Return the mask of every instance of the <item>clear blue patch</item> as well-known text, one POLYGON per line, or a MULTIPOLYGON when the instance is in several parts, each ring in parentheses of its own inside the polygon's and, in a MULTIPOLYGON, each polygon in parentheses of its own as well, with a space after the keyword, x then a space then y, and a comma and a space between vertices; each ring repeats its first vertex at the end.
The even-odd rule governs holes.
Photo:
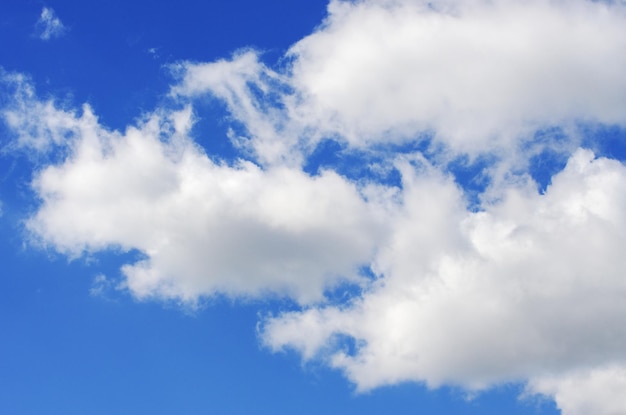
POLYGON ((588 125, 579 127, 583 133, 584 137, 582 144, 585 148, 589 148, 599 157, 604 157, 616 159, 622 161, 626 161, 626 128, 619 126, 594 125, 592 126, 588 125))
POLYGON ((372 271, 371 266, 366 265, 359 267, 359 275, 365 279, 361 284, 348 281, 341 283, 325 291, 324 294, 328 304, 341 307, 349 304, 356 299, 362 298, 364 291, 368 288, 367 283, 375 280, 379 277, 372 271))
POLYGON ((401 186, 400 174, 394 166, 391 158, 376 152, 369 152, 361 150, 356 150, 348 148, 347 144, 331 139, 325 139, 319 143, 307 160, 303 168, 305 172, 311 175, 318 175, 321 171, 326 169, 333 170, 339 174, 353 181, 369 181, 391 186, 401 186))
POLYGON ((242 127, 237 128, 237 123, 232 120, 224 105, 213 99, 208 98, 198 100, 194 103, 196 116, 195 122, 191 131, 191 135, 196 143, 203 148, 209 158, 216 162, 225 162, 231 166, 238 159, 242 157, 241 152, 233 144, 228 135, 229 128, 239 135, 243 134, 242 127))
POLYGON ((125 250, 119 247, 113 246, 104 250, 100 250, 95 254, 88 256, 85 263, 86 266, 94 266, 108 275, 117 274, 122 266, 135 264, 141 261, 149 259, 149 256, 143 252, 137 249, 133 249, 125 250))
POLYGON ((547 147, 540 153, 530 158, 528 168, 528 172, 531 176, 538 186, 538 191, 543 194, 548 186, 551 184, 552 177, 563 169, 567 162, 569 155, 565 153, 556 151, 547 147))
POLYGON ((306 163, 303 168, 304 171, 312 175, 317 175, 323 169, 332 166, 340 166, 341 164, 342 158, 347 147, 347 145, 332 139, 325 139, 320 142, 312 153, 308 158, 306 163))
POLYGON ((329 305, 343 306, 351 303, 354 299, 361 298, 363 291, 363 287, 358 284, 349 282, 345 282, 325 291, 324 295, 329 305))
POLYGON ((383 144, 375 145, 368 149, 354 149, 349 147, 347 143, 338 139, 329 138, 321 141, 307 159, 303 169, 307 173, 311 175, 318 175, 322 169, 331 169, 354 182, 372 182, 388 186, 402 188, 401 174, 394 165, 394 161, 399 155, 406 154, 423 153, 427 158, 434 154, 431 148, 431 140, 426 138, 401 144, 383 144))
POLYGON ((392 155, 422 153, 428 161, 433 161, 436 156, 440 153, 441 149, 433 140, 433 136, 428 133, 424 133, 424 134, 414 137, 414 139, 405 141, 400 143, 389 143, 379 144, 372 146, 372 150, 377 153, 392 155))
MULTIPOLYGON (((532 140, 526 143, 523 148, 529 155, 528 172, 538 185, 538 192, 543 193, 550 184, 552 177, 564 168, 571 154, 572 149, 566 143, 571 139, 559 126, 538 131, 532 140)), ((594 124, 579 124, 576 131, 581 137, 580 146, 592 150, 597 157, 606 157, 622 161, 626 160, 626 131, 623 127, 594 124)))
POLYGON ((480 209, 480 196, 487 188, 491 183, 491 176, 487 170, 497 162, 496 156, 481 156, 472 160, 466 155, 457 158, 447 165, 447 169, 448 173, 452 174, 457 184, 463 189, 468 205, 468 209, 475 211, 480 209))
POLYGON ((13 231, 2 235, 14 237, 19 240, 24 237, 23 223, 29 215, 35 212, 40 203, 35 194, 31 186, 33 179, 38 173, 36 170, 32 170, 32 160, 27 153, 8 153, 0 152, 0 202, 2 202, 2 216, 0 216, 0 221, 5 221, 11 224, 13 231))
POLYGON ((362 346, 357 339, 351 336, 343 334, 335 334, 332 338, 331 342, 333 351, 339 352, 339 351, 343 353, 347 356, 354 357, 359 353, 359 350, 362 346))
POLYGON ((550 184, 553 176, 564 168, 567 161, 571 154, 572 149, 571 144, 571 138, 560 126, 553 126, 537 131, 534 135, 532 139, 523 143, 521 149, 528 158, 528 164, 525 170, 518 172, 520 174, 529 174, 533 180, 537 183, 538 191, 543 194, 550 184))

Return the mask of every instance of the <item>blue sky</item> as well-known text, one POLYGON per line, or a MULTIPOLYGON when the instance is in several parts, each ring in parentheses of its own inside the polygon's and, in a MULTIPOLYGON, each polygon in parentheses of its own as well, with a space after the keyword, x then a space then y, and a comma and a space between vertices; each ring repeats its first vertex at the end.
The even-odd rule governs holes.
POLYGON ((6 0, 0 6, 0 410, 8 414, 331 413, 605 415, 626 414, 625 260, 621 248, 626 242, 626 8, 624 1, 416 0, 217 2, 51 2, 6 0))

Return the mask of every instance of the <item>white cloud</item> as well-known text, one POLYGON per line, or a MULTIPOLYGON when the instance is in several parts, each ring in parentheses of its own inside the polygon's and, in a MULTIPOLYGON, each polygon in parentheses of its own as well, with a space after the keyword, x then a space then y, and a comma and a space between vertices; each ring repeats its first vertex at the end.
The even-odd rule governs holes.
POLYGON ((626 70, 626 14, 623 7, 588 1, 452 1, 438 2, 414 1, 372 1, 354 2, 332 1, 329 7, 330 14, 322 29, 294 45, 290 52, 294 60, 292 78, 293 85, 303 98, 303 116, 314 122, 332 126, 355 145, 403 136, 412 138, 422 132, 433 132, 438 139, 457 149, 470 152, 487 150, 494 145, 501 146, 514 145, 516 139, 541 127, 583 121, 626 124, 624 95, 626 91, 626 82, 621 74, 626 70))
POLYGON ((542 393, 554 397, 560 409, 567 415, 622 415, 626 406, 626 398, 623 393, 626 388, 626 367, 617 365, 590 370, 577 372, 560 378, 552 376, 534 381, 529 385, 529 393, 542 393))
POLYGON ((306 127, 295 121, 285 106, 281 104, 285 99, 284 93, 289 89, 288 79, 261 63, 256 52, 251 50, 237 52, 231 60, 222 60, 210 63, 197 63, 185 62, 173 67, 174 72, 181 77, 180 83, 172 88, 172 95, 178 97, 189 97, 194 98, 209 93, 226 103, 233 117, 242 123, 244 130, 244 135, 231 134, 232 141, 241 149, 253 155, 263 164, 268 165, 279 164, 296 166, 303 162, 302 146, 305 145, 306 127))
POLYGON ((586 1, 503 1, 368 1, 350 2, 334 0, 329 4, 329 15, 319 30, 295 44, 289 51, 290 66, 285 73, 277 73, 260 64, 253 52, 237 54, 232 60, 206 64, 187 63, 180 66, 184 81, 175 91, 180 94, 195 95, 208 91, 227 102, 234 116, 248 128, 253 146, 263 161, 273 161, 292 153, 295 145, 300 151, 325 136, 340 137, 355 146, 411 140, 425 134, 434 134, 435 138, 455 150, 475 154, 486 151, 517 152, 519 142, 530 139, 537 129, 555 126, 570 128, 580 122, 626 125, 626 81, 622 74, 626 72, 626 9, 622 4, 586 1))
POLYGON ((62 146, 82 130, 89 127, 84 123, 88 119, 92 119, 91 110, 86 106, 83 111, 90 116, 82 120, 76 115, 76 111, 72 110, 63 111, 58 109, 56 103, 51 99, 45 101, 37 99, 33 85, 28 77, 22 74, 0 72, 0 81, 7 87, 7 91, 10 95, 10 103, 2 108, 1 114, 7 126, 17 134, 17 138, 8 144, 9 147, 28 148, 33 149, 38 153, 44 153, 54 146, 62 146))
MULTIPOLYGON (((32 95, 17 94, 15 107, 5 112, 8 124, 18 132, 17 145, 46 150, 52 145, 63 146, 67 156, 61 163, 44 167, 34 177, 33 188, 42 201, 38 211, 27 223, 27 227, 40 242, 72 257, 112 248, 124 251, 136 249, 146 255, 146 259, 124 266, 127 286, 138 297, 154 297, 194 303, 201 297, 222 293, 231 296, 288 295, 303 303, 322 300, 323 291, 344 280, 359 280, 358 267, 369 260, 381 232, 375 207, 367 205, 356 186, 330 170, 314 177, 288 167, 276 167, 264 170, 250 162, 238 161, 233 167, 213 162, 187 137, 192 121, 192 108, 156 113, 122 133, 105 130, 87 105, 80 115, 57 108, 53 102, 40 102, 32 95)), ((17 90, 33 91, 28 85, 17 90)))
POLYGON ((461 191, 449 180, 431 172, 418 174, 406 170, 403 209, 394 221, 392 239, 374 260, 375 270, 383 276, 370 290, 347 306, 307 308, 266 319, 261 333, 266 345, 275 350, 289 347, 300 351, 305 359, 319 357, 341 370, 362 390, 405 381, 425 382, 432 387, 453 383, 477 391, 504 382, 539 381, 533 390, 555 396, 567 415, 576 414, 568 392, 576 386, 578 400, 598 402, 595 392, 567 375, 572 370, 592 370, 626 360, 626 333, 622 323, 626 317, 626 281, 623 275, 626 264, 622 251, 626 237, 626 167, 617 161, 594 158, 590 152, 581 150, 573 155, 564 171, 553 178, 553 183, 542 196, 531 185, 515 184, 501 188, 501 200, 478 212, 469 212, 463 207, 461 191), (547 386, 542 380, 547 373, 575 386, 547 386), (356 340, 356 352, 344 347, 337 336, 347 336, 356 340))
POLYGON ((61 36, 66 33, 67 28, 65 27, 52 8, 43 7, 40 17, 35 26, 36 33, 39 38, 45 41, 61 36))
POLYGON ((321 359, 341 371, 362 390, 405 381, 425 382, 433 388, 448 383, 479 391, 504 382, 527 382, 527 392, 551 395, 566 415, 624 413, 626 406, 616 391, 623 390, 626 333, 621 323, 626 317, 626 262, 621 249, 626 243, 626 166, 580 148, 575 126, 580 123, 626 126, 626 11, 622 2, 524 0, 421 1, 393 0, 330 1, 329 15, 319 29, 290 48, 286 69, 276 70, 262 63, 257 51, 241 50, 230 59, 209 63, 182 62, 172 68, 180 77, 170 92, 179 109, 159 108, 122 132, 106 130, 87 105, 80 112, 38 99, 24 76, 3 76, 16 93, 2 115, 17 135, 15 147, 65 152, 59 163, 40 166, 32 186, 42 202, 27 226, 40 243, 73 257, 106 249, 139 250, 146 258, 122 267, 127 287, 136 297, 180 300, 189 304, 218 293, 234 297, 288 296, 301 303, 302 309, 265 318, 259 335, 270 349, 295 348, 306 359, 321 359), (380 155, 387 167, 402 172, 402 189, 362 180, 357 184, 329 169, 311 177, 300 169, 317 143, 326 136, 346 143, 350 147, 376 154, 376 145, 421 140, 425 133, 454 154, 482 155, 497 160, 483 172, 492 182, 480 196, 478 210, 468 210, 466 196, 442 164, 418 154, 380 155), (246 159, 229 165, 211 160, 190 138, 195 101, 207 93, 225 103, 233 118, 230 138, 246 159), (569 162, 542 195, 523 169, 536 150, 526 144, 539 129, 561 127, 566 138, 543 137, 541 144, 568 153, 569 162), (340 306, 324 302, 324 290, 343 281, 361 283, 362 292, 340 306), (357 268, 370 265, 378 279, 359 279, 357 268))

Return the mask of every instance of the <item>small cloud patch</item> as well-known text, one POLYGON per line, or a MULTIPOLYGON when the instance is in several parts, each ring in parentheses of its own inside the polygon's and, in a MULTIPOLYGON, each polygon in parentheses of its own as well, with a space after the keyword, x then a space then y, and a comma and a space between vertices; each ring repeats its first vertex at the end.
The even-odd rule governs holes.
POLYGON ((54 38, 61 37, 67 30, 66 26, 60 20, 52 8, 44 7, 42 11, 39 19, 35 25, 35 35, 42 40, 47 41, 54 38))
POLYGON ((119 284, 107 277, 103 274, 97 274, 94 278, 89 292, 91 296, 106 299, 108 299, 111 291, 120 289, 119 284))

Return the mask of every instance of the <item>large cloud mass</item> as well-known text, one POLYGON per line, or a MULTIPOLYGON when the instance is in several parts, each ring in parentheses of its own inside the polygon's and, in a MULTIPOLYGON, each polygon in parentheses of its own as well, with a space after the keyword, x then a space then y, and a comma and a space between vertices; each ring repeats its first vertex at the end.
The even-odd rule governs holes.
POLYGON ((612 10, 604 4, 581 1, 513 1, 399 1, 331 2, 330 14, 323 29, 304 39, 292 48, 294 83, 304 97, 306 118, 313 115, 325 124, 330 124, 353 143, 386 140, 395 135, 409 137, 429 129, 451 146, 468 151, 484 151, 491 145, 511 145, 514 138, 535 128, 578 120, 614 123, 624 123, 626 81, 622 75, 626 64, 626 45, 623 10, 612 10))
POLYGON ((435 1, 331 1, 329 15, 319 30, 294 45, 286 56, 292 61, 286 78, 256 62, 252 53, 238 55, 233 61, 210 64, 187 64, 184 80, 176 92, 193 95, 208 91, 227 101, 236 117, 246 123, 261 158, 276 159, 276 146, 285 154, 285 146, 301 144, 303 138, 317 139, 321 136, 338 136, 356 146, 412 140, 425 135, 433 135, 452 149, 472 153, 498 150, 515 151, 520 140, 529 139, 536 130, 557 126, 568 128, 579 122, 602 123, 624 125, 626 80, 626 37, 624 33, 625 8, 615 4, 586 1, 435 1), (270 99, 272 94, 279 94, 280 106, 269 106, 270 99), (291 90, 291 94, 281 94, 278 85, 291 90), (258 102, 259 92, 265 97, 258 102))
POLYGON ((544 195, 539 195, 533 186, 515 186, 507 189, 501 201, 475 213, 464 211, 459 191, 451 182, 436 178, 412 177, 405 185, 402 213, 393 221, 391 242, 376 259, 376 268, 384 277, 365 294, 348 306, 314 308, 282 315, 267 322, 263 332, 267 344, 275 348, 287 345, 298 349, 309 358, 322 351, 333 366, 340 367, 362 389, 409 380, 424 381, 433 386, 450 383, 476 390, 499 382, 518 380, 567 371, 575 367, 586 368, 623 361, 626 344, 626 333, 622 324, 626 315, 626 280, 623 274, 626 264, 622 251, 626 238, 626 167, 615 161, 594 158, 591 153, 582 150, 573 155, 564 171, 558 174, 544 195), (341 349, 324 350, 338 334, 357 339, 357 352, 341 349))
POLYGON ((332 171, 325 171, 314 178, 286 166, 262 170, 252 162, 238 161, 233 167, 212 161, 187 135, 191 126, 191 108, 152 114, 123 133, 108 131, 101 126, 89 107, 85 105, 81 115, 56 108, 53 102, 39 102, 34 99, 30 85, 18 77, 18 92, 15 97, 15 107, 5 113, 8 124, 20 133, 16 144, 44 150, 53 145, 62 146, 69 154, 62 164, 47 166, 38 172, 32 186, 42 200, 39 210, 26 224, 39 241, 71 256, 112 248, 127 251, 137 249, 147 258, 122 268, 129 288, 138 297, 151 296, 193 302, 200 297, 220 293, 232 296, 255 296, 273 292, 292 296, 303 303, 321 299, 323 291, 342 280, 356 280, 358 267, 369 260, 381 231, 376 207, 365 203, 357 187, 332 171))
POLYGON ((265 63, 257 52, 244 49, 228 59, 210 63, 182 62, 172 66, 177 78, 165 105, 121 132, 107 130, 87 106, 78 112, 38 99, 25 77, 4 74, 15 93, 3 112, 6 124, 16 132, 14 147, 61 154, 60 161, 41 166, 32 183, 41 203, 26 225, 36 241, 73 257, 109 249, 138 250, 144 257, 122 267, 125 284, 133 295, 193 303, 216 294, 238 297, 286 296, 296 301, 301 308, 264 318, 258 332, 264 344, 273 350, 296 349, 305 360, 318 359, 342 371, 361 391, 405 381, 424 382, 430 386, 455 385, 478 391, 506 382, 525 382, 526 393, 552 396, 565 415, 626 413, 623 393, 626 369, 626 260, 621 249, 626 243, 626 167, 619 161, 580 146, 603 141, 596 126, 626 127, 626 8, 622 2, 540 0, 526 1, 442 1, 367 0, 356 2, 330 1, 328 17, 314 33, 292 46, 279 69, 265 63), (199 110, 195 102, 208 96, 222 101, 232 115, 229 137, 242 156, 230 164, 204 152, 189 133, 199 110), (372 173, 355 179, 331 162, 314 174, 305 173, 311 155, 324 139, 331 139, 372 173), (544 189, 535 182, 527 167, 547 150, 567 161, 544 189), (474 177, 461 177, 448 162, 488 160, 474 177), (359 285, 350 298, 338 304, 326 291, 345 282, 359 285), (477 201, 460 183, 479 183, 477 201), (396 172, 401 184, 389 184, 388 172, 396 172))

